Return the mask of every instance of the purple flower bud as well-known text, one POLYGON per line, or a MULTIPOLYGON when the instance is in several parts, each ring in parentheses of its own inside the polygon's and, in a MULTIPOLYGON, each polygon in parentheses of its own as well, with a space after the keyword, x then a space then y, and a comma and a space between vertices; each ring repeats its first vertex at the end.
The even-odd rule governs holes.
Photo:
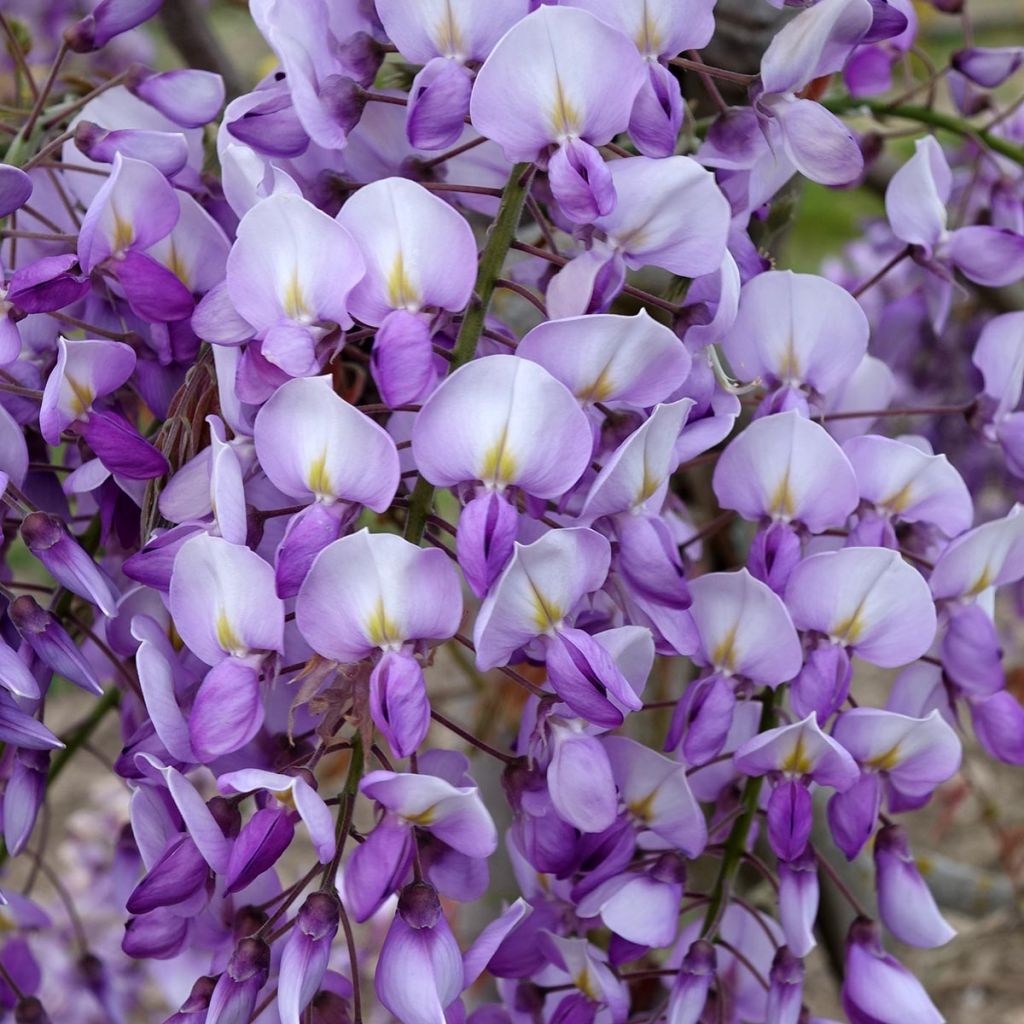
POLYGON ((109 578, 71 536, 61 520, 44 512, 32 512, 23 518, 20 533, 27 547, 59 583, 74 593, 97 605, 105 616, 115 615, 118 596, 109 578))
POLYGON ((647 79, 641 87, 635 99, 629 122, 629 133, 640 152, 647 157, 660 158, 671 156, 674 151, 683 117, 683 105, 679 82, 667 67, 657 62, 647 62, 647 79))
POLYGON ((178 125, 185 128, 198 128, 215 119, 223 106, 225 95, 224 81, 219 74, 193 68, 176 69, 161 73, 154 73, 139 66, 129 76, 126 86, 135 95, 178 125))
POLYGON ((294 824, 291 812, 277 807, 267 807, 257 811, 242 829, 232 847, 225 888, 227 894, 239 891, 275 864, 291 842, 294 835, 294 824))
POLYGON ((775 786, 769 798, 767 809, 768 839, 773 849, 781 860, 792 860, 800 856, 806 848, 813 821, 813 808, 811 796, 805 784, 799 780, 787 779, 775 786))
POLYGON ((787 945, 796 956, 805 957, 816 944, 813 931, 819 905, 819 884, 816 859, 814 853, 808 849, 798 858, 792 861, 779 863, 779 915, 787 945))
POLYGON ((1002 660, 1003 652, 995 625, 988 613, 976 603, 952 609, 948 626, 943 636, 940 649, 943 667, 952 680, 970 696, 988 696, 1001 690, 1005 682, 1002 660))
POLYGON ((411 864, 413 835, 407 825, 388 813, 352 853, 347 862, 342 882, 346 909, 360 923, 371 917, 398 887, 407 875, 411 864))
POLYGON ((126 157, 145 160, 167 177, 172 177, 184 168, 188 161, 189 154, 187 141, 181 133, 166 132, 138 129, 124 129, 109 131, 91 122, 83 120, 77 123, 74 134, 75 146, 86 156, 95 162, 111 164, 118 153, 126 157))
POLYGON ((375 988, 380 1002, 404 1024, 424 1024, 441 1018, 444 1010, 454 1002, 463 988, 464 971, 461 952, 443 914, 436 890, 425 882, 415 882, 403 889, 399 897, 398 909, 382 946, 375 973, 375 988))
POLYGON ((624 715, 620 708, 637 709, 641 703, 608 651, 589 634, 577 628, 560 627, 546 645, 545 654, 549 680, 558 695, 574 712, 594 725, 606 728, 613 728, 622 723, 624 715))
POLYGON ((853 860, 867 842, 874 829, 878 813, 881 808, 881 783, 876 773, 864 772, 856 783, 845 792, 834 794, 828 803, 827 816, 830 829, 837 846, 842 850, 849 860, 853 860))
POLYGON ((63 748, 64 744, 59 740, 40 722, 19 708, 5 692, 0 691, 0 740, 17 748, 42 751, 63 748))
POLYGON ((134 28, 150 18, 161 8, 163 0, 101 0, 91 13, 67 29, 63 36, 69 48, 78 53, 86 53, 100 49, 111 39, 134 28))
POLYGON ((932 1003, 919 981, 901 963, 883 950, 877 925, 864 918, 858 918, 851 926, 846 945, 845 970, 841 996, 843 1008, 851 1024, 942 1024, 944 1019, 932 1003))
POLYGON ((675 708, 665 745, 666 750, 674 749, 682 739, 683 756, 690 765, 705 764, 721 751, 731 726, 736 700, 732 686, 720 673, 692 682, 675 708))
POLYGON ((10 604, 8 614, 21 635, 40 659, 54 672, 63 676, 82 688, 97 695, 102 694, 102 688, 88 662, 67 633, 50 613, 41 608, 35 600, 27 595, 23 595, 10 604))
POLYGON ((51 1019, 39 999, 33 996, 27 996, 17 1001, 14 1010, 14 1018, 15 1024, 51 1024, 51 1019))
POLYGON ((111 410, 92 410, 81 425, 82 433, 91 448, 110 471, 131 480, 148 480, 162 476, 170 470, 165 456, 138 433, 137 429, 122 416, 111 410))
POLYGON ((975 47, 959 51, 953 54, 951 61, 953 68, 977 84, 990 89, 1000 85, 1013 74, 1024 62, 1024 47, 975 47))
POLYGON ((801 1012, 804 977, 804 964, 784 945, 776 953, 771 969, 765 1021, 769 1024, 798 1024, 801 1012))
POLYGON ((49 759, 49 751, 13 748, 13 767, 3 792, 3 836, 9 855, 14 856, 21 852, 30 837, 39 810, 45 797, 49 759))
POLYGON ((0 168, 0 218, 5 217, 19 208, 31 197, 33 190, 33 184, 29 175, 17 167, 4 163, 0 168))
POLYGON ((748 568, 755 578, 765 583, 778 594, 782 595, 791 572, 801 558, 802 548, 799 536, 791 526, 781 523, 773 523, 767 527, 759 530, 752 541, 748 557, 748 568))
POLYGON ((290 519, 284 537, 275 554, 275 581, 277 595, 283 599, 296 596, 317 554, 329 544, 338 539, 358 513, 358 506, 339 502, 329 505, 316 501, 290 519))
POLYGON ((566 216, 574 222, 584 224, 592 222, 595 218, 611 213, 615 206, 616 192, 612 176, 599 151, 589 143, 577 138, 571 138, 556 149, 549 161, 548 174, 552 192, 566 216))
POLYGON ((969 701, 973 726, 979 742, 991 755, 1008 764, 1024 765, 1024 708, 1013 694, 1004 690, 990 697, 969 701))
POLYGON ((219 978, 210 998, 205 1024, 248 1024, 254 1009, 258 993, 265 983, 269 974, 271 953, 268 945, 260 939, 249 937, 240 941, 233 952, 226 968, 219 978))
POLYGON ((135 959, 169 959, 176 956, 182 949, 188 933, 188 919, 165 908, 159 908, 141 916, 132 917, 126 923, 121 948, 126 955, 135 959))
POLYGON ((211 997, 217 983, 217 977, 201 976, 193 985, 191 992, 178 1011, 167 1018, 164 1024, 205 1024, 207 1010, 209 1006, 211 997))
POLYGON ((266 94, 266 98, 252 106, 238 118, 226 122, 227 132, 234 138, 267 156, 288 158, 299 156, 308 148, 310 140, 297 115, 288 88, 262 90, 255 95, 266 94))
POLYGON ((426 150, 441 150, 456 144, 464 128, 464 119, 468 114, 473 81, 471 73, 465 66, 445 57, 438 57, 431 60, 417 73, 410 90, 406 128, 409 141, 414 148, 426 150))
POLYGON ((805 717, 811 713, 815 714, 819 723, 823 723, 842 706, 847 697, 852 677, 852 669, 848 652, 842 647, 826 642, 812 649, 806 657, 803 667, 790 686, 790 699, 795 713, 805 717))
POLYGON ((920 874, 910 850, 906 832, 898 826, 886 826, 879 831, 874 844, 874 855, 879 911, 885 925, 899 941, 921 948, 931 948, 946 944, 956 933, 942 917, 932 895, 920 874))
POLYGON ((432 390, 438 376, 431 340, 430 322, 425 316, 397 308, 385 317, 375 336, 371 360, 371 372, 385 403, 392 407, 421 400, 432 390))
POLYGON ((430 706, 420 665, 411 655, 401 652, 387 651, 375 666, 370 677, 370 709, 374 723, 387 740, 396 757, 407 757, 417 749, 426 736, 430 722, 430 706))
POLYGON ((316 892, 308 896, 298 914, 296 923, 283 950, 279 971, 278 1006, 282 1024, 300 1024, 300 1016, 317 992, 326 971, 333 939, 339 927, 340 904, 336 896, 327 892, 316 892))
POLYGON ((62 254, 42 257, 17 269, 11 277, 6 298, 15 308, 25 313, 49 312, 73 304, 87 294, 91 287, 88 277, 80 272, 76 254, 62 254))
POLYGON ((158 908, 173 906, 186 900, 204 887, 209 879, 209 867, 191 838, 186 834, 180 834, 171 839, 160 857, 134 889, 126 904, 127 911, 134 915, 145 914, 158 908))
POLYGON ((518 513, 505 497, 496 491, 491 490, 477 496, 467 503, 460 514, 456 539, 456 551, 459 563, 470 587, 478 598, 484 597, 512 557, 518 524, 518 513))
POLYGON ((698 1024, 706 1004, 709 990, 717 969, 717 959, 714 947, 707 940, 699 939, 692 943, 684 958, 674 981, 668 1005, 667 1020, 672 1024, 698 1024))

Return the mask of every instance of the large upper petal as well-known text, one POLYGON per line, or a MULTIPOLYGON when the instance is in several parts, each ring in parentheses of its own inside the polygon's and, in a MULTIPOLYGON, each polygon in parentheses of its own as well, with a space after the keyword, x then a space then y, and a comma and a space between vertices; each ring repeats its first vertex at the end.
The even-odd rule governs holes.
POLYGON ((782 384, 807 385, 822 393, 830 391, 847 380, 860 363, 867 350, 869 327, 867 319, 858 302, 844 289, 823 277, 786 271, 770 271, 755 276, 742 287, 736 320, 722 341, 722 347, 735 374, 743 381, 768 376, 782 384))
POLYGON ((412 434, 413 455, 422 475, 437 486, 449 486, 476 479, 500 489, 513 484, 540 498, 559 497, 579 479, 591 457, 592 437, 589 421, 569 391, 539 364, 510 355, 496 355, 473 361, 446 378, 424 405, 414 423, 412 434))
POLYGON ((720 671, 742 676, 773 687, 792 678, 799 671, 802 661, 800 644, 790 616, 780 598, 767 586, 744 570, 708 574, 689 581, 693 601, 688 613, 696 627, 705 661, 720 671))
POLYGON ((551 632, 573 609, 583 596, 599 588, 606 579, 610 563, 610 544, 602 535, 585 528, 554 529, 529 545, 516 543, 513 558, 482 605, 474 629, 477 663, 482 671, 503 664, 516 649, 538 636, 551 632))
POLYGON ((713 477, 713 486, 720 506, 737 510, 744 517, 756 521, 765 516, 780 522, 800 522, 813 532, 843 525, 858 503, 857 481, 849 461, 825 429, 793 409, 755 420, 730 443, 718 460, 713 477))
POLYGON ((870 547, 848 547, 840 550, 812 555, 796 566, 786 587, 785 600, 798 629, 817 631, 848 647, 865 660, 883 667, 895 667, 914 661, 928 650, 936 632, 936 615, 928 585, 920 573, 905 562, 898 552, 889 549, 870 547))
POLYGON ((647 408, 665 400, 683 384, 689 374, 692 360, 688 350, 674 333, 643 310, 630 317, 614 314, 593 314, 543 322, 523 336, 516 350, 517 356, 539 363, 561 382, 584 404, 599 402, 607 406, 624 405, 647 408))
POLYGON ((229 655, 243 655, 253 651, 283 651, 284 606, 275 593, 273 568, 249 548, 203 533, 185 542, 175 557, 170 586, 170 608, 176 629, 190 650, 209 665, 215 665, 229 655))
POLYGON ((299 591, 295 613, 300 632, 316 652, 340 662, 358 662, 376 648, 396 648, 408 640, 447 639, 457 631, 462 613, 462 600, 458 574, 445 554, 437 549, 422 549, 393 534, 372 534, 365 529, 330 544, 317 556, 299 591))
POLYGON ((388 507, 396 492, 399 480, 399 460, 394 441, 385 430, 334 392, 330 376, 294 379, 283 384, 261 408, 255 421, 254 438, 259 463, 273 484, 289 496, 305 500, 342 500, 365 505, 380 513, 388 507))
POLYGON ((471 101, 471 118, 475 129, 501 145, 508 160, 533 160, 550 143, 560 143, 577 137, 599 146, 627 128, 633 101, 645 78, 644 62, 628 37, 584 10, 544 5, 514 25, 497 44, 477 75, 471 101))
POLYGON ((301 196, 278 192, 256 204, 242 218, 227 263, 227 288, 232 304, 243 318, 261 332, 284 320, 310 325, 318 321, 332 321, 346 327, 350 322, 347 306, 348 294, 364 274, 365 264, 358 247, 346 229, 301 196))
POLYGON ((420 185, 405 178, 391 177, 361 187, 344 205, 335 219, 354 237, 366 262, 366 273, 353 290, 348 304, 352 314, 365 323, 379 325, 391 310, 404 309, 415 312, 427 305, 457 312, 468 303, 476 277, 476 245, 471 228, 463 216, 449 204, 420 185))

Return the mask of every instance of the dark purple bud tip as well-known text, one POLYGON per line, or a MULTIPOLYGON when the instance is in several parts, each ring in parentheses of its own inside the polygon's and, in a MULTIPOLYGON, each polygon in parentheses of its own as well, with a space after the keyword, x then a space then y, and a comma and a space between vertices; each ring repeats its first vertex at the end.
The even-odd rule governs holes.
POLYGON ((354 78, 362 85, 368 87, 372 85, 385 55, 383 46, 368 33, 361 31, 355 33, 339 44, 338 56, 344 66, 350 70, 354 78))
POLYGON ((237 805, 232 803, 223 797, 215 796, 208 803, 208 807, 214 819, 224 835, 228 839, 237 837, 241 829, 242 820, 240 811, 237 805))
POLYGON ((74 141, 77 148, 87 155, 89 151, 107 132, 97 124, 87 121, 81 121, 74 129, 74 141))
POLYGON ((774 958, 771 973, 772 980, 782 984, 800 984, 804 977, 804 968, 803 961, 792 953, 786 945, 779 948, 774 958))
POLYGON ((207 1009, 217 981, 216 976, 201 976, 194 984, 189 995, 181 1006, 181 1012, 197 1013, 207 1009))
POLYGON ((24 518, 20 530, 21 536, 27 547, 35 554, 48 550, 57 544, 64 535, 64 527, 60 520, 56 517, 43 512, 32 512, 24 518))
POLYGON ((32 996, 21 998, 15 1006, 14 1015, 15 1024, 50 1024, 51 1019, 38 999, 32 996))
POLYGON ((339 75, 331 75, 326 78, 320 87, 320 99, 336 123, 346 132, 352 130, 359 121, 366 103, 366 93, 362 86, 353 79, 339 75))
POLYGON ((236 947, 228 964, 227 973, 235 982, 242 982, 259 975, 266 976, 269 971, 271 954, 268 944, 261 939, 249 937, 240 941, 236 947))
POLYGON ((703 939, 698 939, 690 947, 681 965, 682 970, 692 974, 714 974, 717 967, 717 957, 715 949, 711 943, 703 939))
POLYGON ((858 916, 851 925, 847 937, 847 945, 860 945, 875 949, 881 949, 880 931, 876 922, 868 918, 858 916))
POLYGON ((420 881, 407 885, 399 894, 398 912, 407 925, 416 929, 433 928, 441 914, 441 907, 438 894, 433 885, 420 881))
POLYGON ((91 14, 70 26, 64 31, 64 40, 70 50, 79 53, 87 53, 96 49, 95 18, 91 14))
POLYGON ((48 628, 50 617, 31 596, 23 595, 13 601, 9 606, 8 613, 12 621, 20 633, 42 634, 48 628))
POLYGON ((334 934, 338 928, 340 917, 340 901, 333 893, 318 891, 309 895, 298 914, 298 928, 312 939, 317 940, 334 934))
POLYGON ((682 884, 685 880, 686 872, 683 858, 675 853, 666 853, 659 857, 650 870, 650 876, 660 882, 682 884))
POLYGON ((266 923, 268 916, 266 912, 252 905, 243 907, 236 913, 232 932, 236 940, 252 936, 266 923))

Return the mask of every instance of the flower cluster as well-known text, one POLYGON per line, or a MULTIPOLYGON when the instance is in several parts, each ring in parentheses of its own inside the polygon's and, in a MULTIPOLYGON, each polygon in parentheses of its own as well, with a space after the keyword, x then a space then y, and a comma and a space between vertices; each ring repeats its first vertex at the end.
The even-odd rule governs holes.
POLYGON ((162 0, 100 0, 93 10, 0 15, 11 59, 0 188, 0 473, 5 511, 0 716, 4 896, 0 1004, 17 1022, 227 1024, 398 1020, 402 1024, 807 1023, 803 962, 816 943, 820 869, 843 887, 830 858, 873 855, 878 911, 852 900, 841 1001, 852 1024, 932 1024, 943 1019, 923 987, 882 942, 937 947, 953 937, 895 817, 920 809, 960 769, 964 733, 1000 762, 1024 765, 1024 710, 1006 684, 996 593, 1024 580, 1024 508, 1009 503, 1024 477, 1024 313, 1010 311, 1024 272, 1024 111, 1002 88, 1024 61, 1021 48, 959 50, 942 72, 893 98, 893 75, 915 45, 916 13, 909 0, 801 0, 780 22, 753 75, 714 66, 700 56, 716 34, 715 0, 250 0, 251 15, 276 62, 256 88, 227 102, 220 75, 116 62, 162 0), (770 245, 800 180, 845 187, 882 174, 886 213, 819 276, 776 267, 770 245), (47 808, 48 789, 111 715, 122 733, 103 825, 70 834, 47 808), (86 693, 77 725, 53 725, 72 684, 86 693), (886 116, 914 125, 914 148, 887 147, 886 116), (769 900, 744 886, 748 866, 770 882, 769 900), (50 70, 29 66, 33 30, 50 70), (40 873, 59 901, 31 896, 40 873), (944 150, 931 126, 959 138, 944 150))

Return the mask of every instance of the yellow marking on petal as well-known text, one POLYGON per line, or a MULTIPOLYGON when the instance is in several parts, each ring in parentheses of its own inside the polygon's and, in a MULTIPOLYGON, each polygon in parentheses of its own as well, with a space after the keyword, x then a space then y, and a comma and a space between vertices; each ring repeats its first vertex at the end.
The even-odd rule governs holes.
POLYGON ((130 247, 135 238, 134 228, 131 222, 122 219, 118 212, 114 209, 114 236, 112 245, 114 253, 121 253, 130 247))
POLYGON ((800 359, 795 349, 793 336, 788 336, 784 354, 777 371, 777 376, 783 380, 801 380, 803 372, 800 363, 800 359))
POLYGON ((289 787, 282 790, 275 790, 274 793, 276 798, 279 803, 293 811, 297 811, 294 798, 293 788, 289 787))
POLYGON ((387 279, 388 304, 394 308, 415 308, 419 306, 419 296, 417 290, 408 275, 404 266, 404 256, 401 251, 397 254, 387 279))
POLYGON ((580 402, 601 402, 614 392, 614 383, 611 378, 607 365, 592 382, 577 392, 575 396, 580 402))
POLYGON ((546 633, 560 623, 564 616, 564 611, 556 604, 547 599, 527 577, 532 593, 532 600, 534 607, 533 620, 540 633, 546 633))
POLYGON ((382 647, 402 643, 402 638, 396 624, 388 618, 383 599, 379 598, 375 607, 367 623, 366 632, 368 638, 375 646, 382 647))
POLYGON ((783 762, 781 769, 784 772, 795 775, 805 775, 810 773, 813 767, 808 753, 804 745, 804 735, 802 729, 799 734, 795 745, 783 762))
POLYGON ((172 239, 167 259, 167 267, 185 286, 191 290, 191 286, 189 270, 177 248, 175 243, 172 239))
POLYGON ((711 662, 717 667, 731 670, 734 666, 736 656, 735 645, 737 626, 733 625, 722 640, 717 644, 712 652, 711 662))
POLYGON ((299 277, 297 267, 291 274, 282 301, 283 308, 286 316, 293 320, 300 320, 310 315, 299 277))
POLYGON ((581 129, 582 119, 580 114, 565 94, 560 78, 556 71, 555 80, 555 99, 549 115, 549 121, 555 137, 561 140, 578 135, 581 129))
POLYGON ((215 626, 217 642, 225 652, 237 652, 245 647, 235 631, 226 613, 223 609, 218 615, 215 626))
POLYGON ((596 1003, 600 1003, 603 999, 603 995, 591 974, 589 967, 585 966, 574 979, 574 983, 579 990, 591 1000, 596 1003))
POLYGON ((833 639, 840 641, 847 645, 851 645, 857 642, 864 629, 864 624, 861 614, 862 609, 860 605, 855 612, 836 626, 831 633, 833 639))
POLYGON ((82 415, 90 408, 95 397, 95 393, 90 386, 79 381, 69 375, 64 376, 72 392, 71 408, 77 417, 82 415))
POLYGON ((517 464, 514 457, 507 447, 507 426, 491 447, 485 452, 479 478, 481 481, 501 485, 512 483, 517 470, 517 464))
POLYGON ((654 56, 661 53, 664 43, 663 35, 645 1, 643 7, 643 15, 641 27, 636 37, 635 42, 641 53, 654 56))
POLYGON ((642 798, 629 803, 626 808, 632 816, 642 823, 649 823, 653 816, 653 807, 656 791, 653 790, 642 798))
POLYGON ((450 58, 465 57, 465 45, 460 28, 452 10, 450 2, 445 2, 445 13, 435 30, 434 37, 436 46, 440 54, 450 58))
POLYGON ((434 823, 436 816, 436 807, 433 805, 414 815, 403 815, 404 820, 410 824, 420 827, 427 827, 434 823))
POLYGON ((643 475, 641 483, 634 505, 639 506, 653 496, 661 485, 662 481, 662 477, 652 472, 645 458, 643 469, 643 475))
POLYGON ((795 499, 791 489, 789 467, 786 471, 771 497, 768 510, 772 515, 788 519, 793 517, 795 513, 795 499))
POLYGON ((319 456, 310 466, 307 478, 307 484, 310 490, 319 497, 334 497, 334 492, 326 465, 327 459, 327 451, 325 447, 319 456))
POLYGON ((888 771, 898 766, 901 760, 899 743, 897 743, 888 751, 870 760, 867 765, 872 768, 879 771, 888 771))
POLYGON ((970 588, 964 595, 966 597, 975 597, 991 586, 994 579, 990 566, 986 565, 970 588))

